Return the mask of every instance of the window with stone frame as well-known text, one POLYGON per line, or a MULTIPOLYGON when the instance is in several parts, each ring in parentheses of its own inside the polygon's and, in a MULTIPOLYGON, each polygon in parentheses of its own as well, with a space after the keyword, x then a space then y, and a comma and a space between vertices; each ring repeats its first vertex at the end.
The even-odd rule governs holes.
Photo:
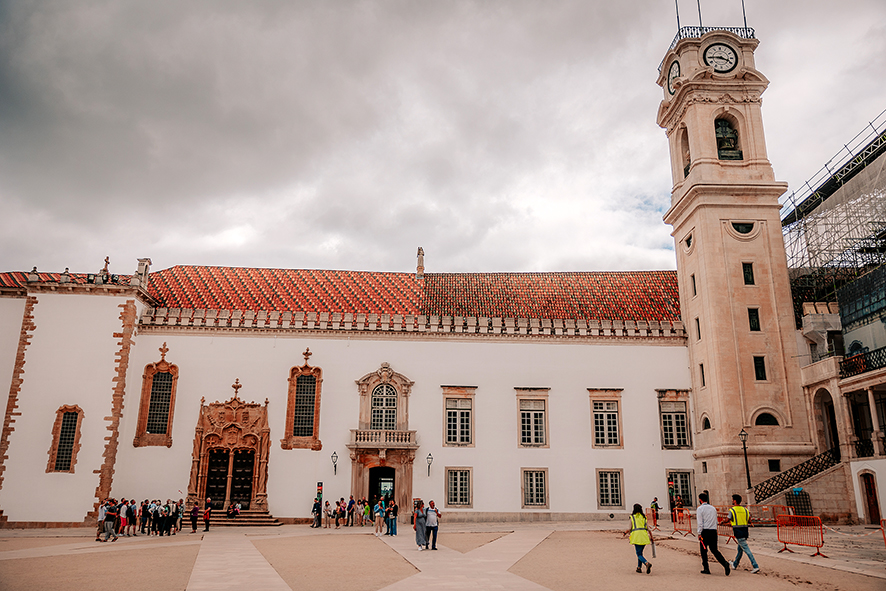
POLYGON ((65 405, 58 409, 52 431, 52 443, 49 451, 46 472, 55 472, 74 473, 78 453, 80 446, 81 424, 84 412, 77 405, 65 405))
POLYGON ((691 446, 690 425, 688 409, 689 390, 658 390, 662 445, 663 449, 686 449, 691 446))
POLYGON ((668 481, 673 488, 673 498, 671 501, 675 500, 678 495, 681 499, 685 508, 695 507, 695 496, 692 489, 692 471, 683 471, 673 470, 667 472, 668 481))
POLYGON ((516 388, 520 421, 518 442, 520 447, 548 447, 548 423, 547 418, 548 388, 516 388))
POLYGON ((281 441, 281 448, 286 449, 309 449, 317 451, 323 448, 319 436, 319 427, 322 375, 322 369, 309 365, 309 359, 313 354, 307 348, 303 355, 306 362, 301 366, 295 366, 290 369, 288 383, 288 394, 285 437, 281 441))
POLYGON ((597 469, 598 499, 598 508, 603 509, 624 508, 623 485, 623 469, 597 469))
POLYGON ((360 396, 358 430, 385 431, 395 431, 402 432, 402 437, 414 442, 414 431, 408 431, 409 417, 408 402, 414 382, 393 370, 388 362, 383 362, 379 369, 369 373, 356 381, 360 396))
POLYGON ((621 389, 589 389, 593 427, 592 448, 623 448, 621 416, 620 409, 621 389))
POLYGON ((548 508, 547 468, 524 468, 521 470, 522 480, 522 486, 523 508, 548 508))
POLYGON ((172 429, 176 395, 176 388, 179 371, 177 366, 166 361, 165 357, 169 350, 165 341, 160 349, 161 359, 157 362, 147 365, 144 370, 139 413, 133 445, 137 447, 146 446, 161 446, 172 447, 172 429))
POLYGON ((446 502, 447 506, 457 508, 472 508, 472 468, 468 467, 446 467, 446 480, 447 484, 446 497, 446 502))
POLYGON ((445 419, 444 430, 444 446, 473 447, 474 443, 473 433, 474 427, 473 400, 476 388, 472 386, 442 386, 444 398, 444 415, 445 419))

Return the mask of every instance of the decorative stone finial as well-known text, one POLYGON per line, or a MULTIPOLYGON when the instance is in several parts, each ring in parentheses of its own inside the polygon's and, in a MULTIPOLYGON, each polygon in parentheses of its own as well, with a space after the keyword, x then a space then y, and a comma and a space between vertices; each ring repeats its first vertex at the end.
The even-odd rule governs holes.
POLYGON ((424 252, 422 247, 418 247, 417 254, 417 258, 416 279, 423 279, 424 269, 424 252))
POLYGON ((161 354, 161 361, 165 361, 165 356, 169 349, 168 350, 167 344, 165 341, 159 350, 161 354))
POLYGON ((69 269, 67 266, 64 271, 60 276, 60 283, 69 283, 70 281, 70 274, 69 269))
POLYGON ((104 274, 108 274, 109 258, 107 255, 104 260, 104 266, 101 272, 104 274))
POLYGON ((35 265, 29 274, 27 281, 30 282, 37 282, 39 281, 39 277, 38 273, 37 268, 35 265))
POLYGON ((309 358, 314 354, 310 352, 309 348, 306 348, 306 350, 303 354, 305 361, 305 365, 308 365, 309 359, 309 358))
POLYGON ((239 378, 235 378, 235 383, 231 386, 234 390, 235 394, 234 393, 235 398, 238 398, 239 389, 242 388, 242 384, 239 383, 239 378))

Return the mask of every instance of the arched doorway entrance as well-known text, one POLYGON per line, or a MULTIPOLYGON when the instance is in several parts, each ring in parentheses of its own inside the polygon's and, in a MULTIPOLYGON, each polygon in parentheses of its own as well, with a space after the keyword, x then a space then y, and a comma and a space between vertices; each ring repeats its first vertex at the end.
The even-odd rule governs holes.
POLYGON ((868 523, 876 525, 880 523, 881 516, 875 478, 873 474, 869 473, 863 473, 860 475, 862 486, 862 493, 864 500, 868 523))
POLYGON ((206 404, 203 399, 195 433, 191 470, 188 488, 188 507, 199 500, 211 498, 214 509, 222 509, 230 504, 239 502, 243 509, 255 509, 267 512, 267 466, 270 443, 267 416, 267 404, 246 403, 239 399, 237 393, 241 386, 238 379, 233 386, 235 393, 229 401, 206 404))
POLYGON ((819 424, 818 432, 820 441, 819 442, 821 450, 825 450, 838 448, 840 443, 837 425, 835 405, 830 393, 826 389, 822 388, 816 392, 815 401, 815 416, 819 424))

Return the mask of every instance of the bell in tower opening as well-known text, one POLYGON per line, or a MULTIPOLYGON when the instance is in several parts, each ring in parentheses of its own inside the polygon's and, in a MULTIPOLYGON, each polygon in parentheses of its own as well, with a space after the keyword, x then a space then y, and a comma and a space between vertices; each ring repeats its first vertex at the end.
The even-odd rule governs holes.
POLYGON ((739 148, 738 143, 738 134, 730 122, 725 119, 717 119, 715 122, 715 132, 717 145, 718 159, 723 160, 743 160, 742 152, 739 148))

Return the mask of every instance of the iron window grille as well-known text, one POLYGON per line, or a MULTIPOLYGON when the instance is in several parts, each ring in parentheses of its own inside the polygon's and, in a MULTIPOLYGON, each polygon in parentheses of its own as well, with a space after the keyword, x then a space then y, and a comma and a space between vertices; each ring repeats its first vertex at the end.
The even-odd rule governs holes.
POLYGON ((316 386, 317 378, 313 375, 298 375, 296 381, 296 388, 294 405, 293 428, 293 436, 298 437, 310 437, 314 435, 314 419, 316 392, 316 386))
POLYGON ((75 412, 65 412, 63 416, 61 427, 59 434, 54 471, 70 471, 71 467, 73 452, 79 413, 75 412))
POLYGON ((173 377, 172 373, 168 372, 160 372, 153 375, 146 427, 146 433, 166 435, 168 428, 170 405, 172 393, 173 377))
POLYGON ((470 491, 470 470, 458 469, 449 469, 447 475, 447 504, 453 506, 469 506, 471 502, 470 491))
POLYGON ((663 443, 664 447, 689 447, 688 415, 685 402, 660 402, 660 408, 663 443))
POLYGON ((623 504, 622 500, 621 481, 621 473, 616 471, 602 471, 598 473, 599 485, 599 504, 603 507, 621 507, 623 504))

